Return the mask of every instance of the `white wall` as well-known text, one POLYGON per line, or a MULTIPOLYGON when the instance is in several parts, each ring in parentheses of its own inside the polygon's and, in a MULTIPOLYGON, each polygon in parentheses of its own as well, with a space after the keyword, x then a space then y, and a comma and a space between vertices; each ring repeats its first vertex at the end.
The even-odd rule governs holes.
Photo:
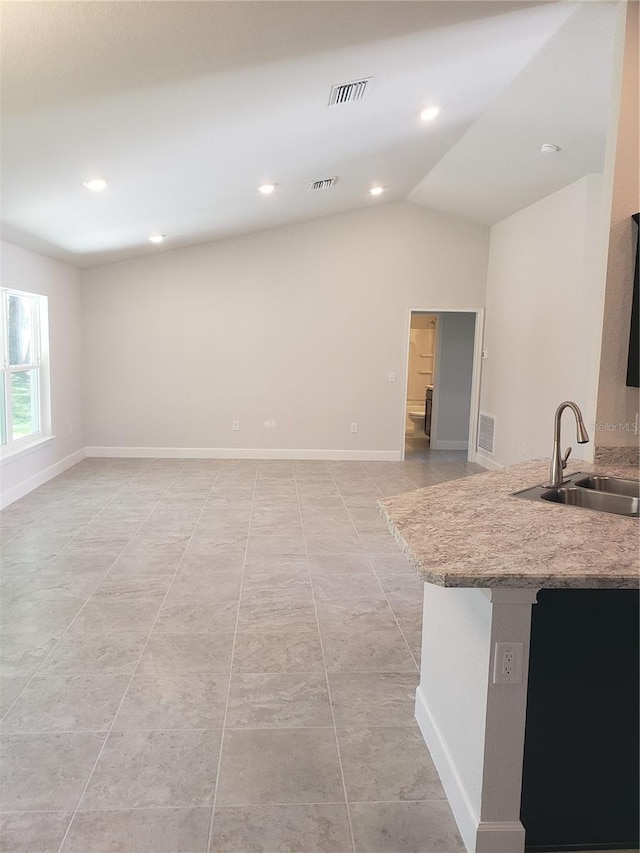
POLYGON ((82 360, 81 343, 81 304, 78 269, 4 242, 1 245, 2 286, 46 295, 48 299, 49 329, 51 418, 54 440, 43 446, 4 460, 0 463, 1 481, 1 503, 5 505, 50 478, 81 457, 84 446, 81 393, 82 382, 81 377, 82 360))
MULTIPOLYGON (((526 459, 551 456, 553 415, 558 404, 567 398, 576 401, 581 408, 592 439, 596 408, 595 381, 599 368, 599 348, 604 282, 595 256, 606 224, 600 199, 601 176, 589 175, 502 221, 491 228, 484 347, 487 355, 482 366, 481 409, 496 416, 494 461, 505 466, 526 459)), ((574 428, 568 413, 563 432, 563 446, 573 445, 575 457, 592 459, 593 444, 576 445, 574 428)))
POLYGON ((636 227, 632 224, 631 216, 640 211, 640 113, 639 80, 640 70, 639 49, 640 5, 636 2, 627 4, 626 33, 622 74, 621 98, 616 140, 612 193, 611 223, 606 281, 606 290, 598 396, 596 444, 600 446, 635 447, 640 446, 640 434, 631 429, 617 428, 621 424, 633 424, 638 416, 640 401, 638 389, 627 387, 626 380, 635 254, 636 227))
POLYGON ((402 447, 403 382, 388 383, 388 370, 403 376, 409 308, 432 304, 441 307, 481 307, 484 303, 489 229, 401 202, 105 266, 83 273, 86 438, 89 448, 213 448, 340 452, 398 458, 402 447), (240 432, 230 430, 234 419, 240 420, 240 432), (349 432, 352 421, 359 424, 357 435, 349 432), (276 420, 276 427, 265 428, 266 420, 276 420))
POLYGON ((435 449, 467 449, 469 433, 469 421, 472 385, 475 329, 476 318, 474 314, 460 313, 440 314, 439 324, 436 375, 434 391, 434 416, 435 430, 432 424, 432 434, 431 447, 435 449))

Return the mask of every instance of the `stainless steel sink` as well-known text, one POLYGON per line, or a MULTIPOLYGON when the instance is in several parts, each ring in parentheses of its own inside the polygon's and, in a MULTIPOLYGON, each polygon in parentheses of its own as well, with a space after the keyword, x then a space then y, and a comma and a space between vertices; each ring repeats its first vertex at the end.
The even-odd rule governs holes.
POLYGON ((530 500, 556 503, 631 517, 640 517, 640 485, 638 481, 602 476, 589 475, 579 472, 572 475, 560 486, 551 489, 547 486, 541 485, 517 492, 515 496, 530 500))
POLYGON ((599 476, 593 475, 579 480, 574 480, 575 486, 588 489, 619 495, 626 495, 631 497, 640 498, 640 480, 636 480, 617 478, 609 476, 599 476))

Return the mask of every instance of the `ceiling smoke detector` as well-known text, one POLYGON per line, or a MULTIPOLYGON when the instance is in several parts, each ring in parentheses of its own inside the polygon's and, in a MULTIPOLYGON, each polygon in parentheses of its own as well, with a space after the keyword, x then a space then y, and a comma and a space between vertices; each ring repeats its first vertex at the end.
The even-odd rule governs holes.
POLYGON ((551 156, 556 154, 560 151, 560 147, 554 144, 548 143, 542 143, 540 150, 543 155, 551 156))
POLYGON ((369 91, 372 77, 368 77, 342 84, 336 84, 331 87, 328 104, 329 106, 349 103, 363 100, 369 91))
POLYGON ((320 190, 329 188, 335 185, 337 181, 337 175, 332 177, 323 179, 315 181, 310 184, 310 190, 320 190))

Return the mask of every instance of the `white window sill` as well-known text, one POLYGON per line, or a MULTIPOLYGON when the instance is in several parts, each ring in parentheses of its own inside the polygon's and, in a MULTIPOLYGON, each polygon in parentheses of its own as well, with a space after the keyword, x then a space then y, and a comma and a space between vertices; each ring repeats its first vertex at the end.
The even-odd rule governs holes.
POLYGON ((34 441, 16 448, 0 452, 0 466, 4 466, 4 464, 16 461, 25 456, 42 449, 52 443, 56 439, 54 434, 49 436, 41 437, 34 441))

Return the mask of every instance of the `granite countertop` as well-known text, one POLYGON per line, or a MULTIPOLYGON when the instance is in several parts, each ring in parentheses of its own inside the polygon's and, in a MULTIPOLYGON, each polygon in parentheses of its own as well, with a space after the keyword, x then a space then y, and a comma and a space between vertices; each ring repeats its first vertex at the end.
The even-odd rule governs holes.
MULTIPOLYGON (((381 500, 378 505, 399 545, 424 581, 446 587, 519 588, 638 588, 640 575, 638 519, 562 505, 524 500, 511 493, 545 482, 549 475, 549 460, 539 460, 466 477, 381 500)), ((578 461, 567 466, 565 477, 576 471, 590 471, 635 479, 639 477, 638 469, 611 465, 604 466, 578 461)))

